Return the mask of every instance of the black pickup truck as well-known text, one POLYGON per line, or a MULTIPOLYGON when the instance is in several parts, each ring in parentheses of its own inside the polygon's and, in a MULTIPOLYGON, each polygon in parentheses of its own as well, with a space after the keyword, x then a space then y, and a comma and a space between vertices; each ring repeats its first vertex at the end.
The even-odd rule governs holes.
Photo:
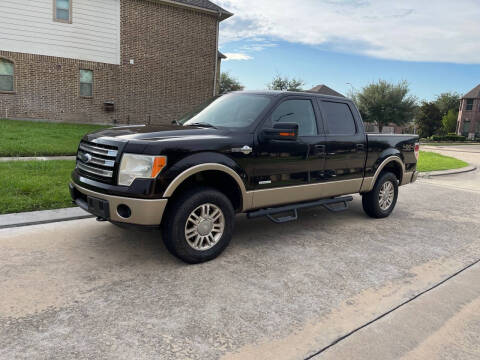
POLYGON ((278 223, 295 220, 299 209, 320 205, 332 211, 345 210, 354 197, 345 195, 361 193, 364 211, 373 218, 389 217, 396 204, 399 186, 414 182, 417 177, 416 167, 419 151, 418 137, 414 135, 394 135, 366 134, 361 117, 353 102, 347 99, 310 93, 270 92, 235 92, 210 100, 189 114, 168 126, 128 126, 109 129, 86 135, 79 145, 76 168, 73 172, 70 190, 73 201, 82 208, 98 217, 99 221, 109 221, 117 225, 162 228, 165 246, 172 254, 189 263, 198 263, 214 259, 226 248, 232 236, 235 213, 246 213, 249 218, 265 216, 278 223))

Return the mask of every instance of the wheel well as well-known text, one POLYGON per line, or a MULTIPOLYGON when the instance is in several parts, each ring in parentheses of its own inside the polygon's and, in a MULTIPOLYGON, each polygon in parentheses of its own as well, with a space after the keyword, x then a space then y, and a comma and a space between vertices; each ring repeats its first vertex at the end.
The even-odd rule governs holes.
POLYGON ((231 201, 232 205, 236 212, 241 212, 243 205, 243 200, 241 191, 236 181, 228 174, 224 172, 215 170, 207 170, 192 175, 183 181, 175 190, 171 197, 172 200, 189 189, 196 186, 209 186, 223 193, 231 201))
POLYGON ((383 168, 381 172, 392 172, 397 178, 400 184, 402 182, 403 174, 403 170, 400 164, 396 161, 391 161, 383 168))

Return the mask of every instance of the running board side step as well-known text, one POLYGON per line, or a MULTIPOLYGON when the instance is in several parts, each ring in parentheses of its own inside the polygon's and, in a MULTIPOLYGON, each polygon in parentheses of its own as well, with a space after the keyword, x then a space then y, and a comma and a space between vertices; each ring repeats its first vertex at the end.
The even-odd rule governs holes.
POLYGON ((348 210, 348 203, 354 200, 352 196, 347 196, 330 199, 326 199, 309 202, 300 203, 271 208, 261 209, 247 213, 247 218, 252 219, 265 216, 275 223, 279 224, 297 220, 298 218, 298 210, 303 209, 321 206, 332 212, 340 212, 348 210), (287 212, 293 212, 293 214, 285 217, 274 217, 273 215, 287 212), (344 204, 341 206, 332 206, 337 204, 344 204))

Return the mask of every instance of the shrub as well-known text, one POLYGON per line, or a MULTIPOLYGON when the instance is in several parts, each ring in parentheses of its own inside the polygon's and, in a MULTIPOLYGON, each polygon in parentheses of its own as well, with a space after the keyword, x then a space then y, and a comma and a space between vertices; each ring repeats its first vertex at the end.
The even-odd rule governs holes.
POLYGON ((450 134, 446 135, 434 135, 430 137, 431 141, 435 141, 442 142, 440 141, 457 142, 462 142, 466 141, 466 137, 455 134, 450 134))

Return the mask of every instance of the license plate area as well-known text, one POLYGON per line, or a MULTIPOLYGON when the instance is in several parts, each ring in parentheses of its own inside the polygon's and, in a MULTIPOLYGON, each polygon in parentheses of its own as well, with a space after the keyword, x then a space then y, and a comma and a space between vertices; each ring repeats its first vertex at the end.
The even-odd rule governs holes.
POLYGON ((89 212, 95 215, 104 219, 108 219, 110 218, 109 207, 109 202, 106 200, 96 198, 88 196, 87 197, 88 212, 89 212))

